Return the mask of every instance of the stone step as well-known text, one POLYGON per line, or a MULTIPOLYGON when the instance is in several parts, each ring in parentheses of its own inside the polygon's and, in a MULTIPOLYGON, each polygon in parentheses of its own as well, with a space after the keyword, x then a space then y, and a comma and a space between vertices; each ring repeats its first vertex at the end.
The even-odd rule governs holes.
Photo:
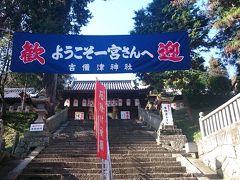
MULTIPOLYGON (((130 162, 116 162, 112 161, 112 168, 116 168, 127 167, 126 171, 127 170, 129 170, 131 168, 137 167, 146 168, 153 169, 151 168, 159 167, 159 171, 162 168, 166 168, 166 167, 173 170, 173 168, 175 168, 174 171, 178 171, 177 170, 181 171, 185 171, 185 168, 180 166, 181 164, 178 162, 161 162, 163 163, 155 162, 138 162, 134 161, 130 162)), ((96 162, 92 163, 94 162, 40 162, 36 160, 34 162, 33 160, 30 167, 39 167, 37 168, 41 169, 41 167, 47 168, 46 167, 52 168, 50 167, 61 168, 73 168, 92 169, 96 169, 101 168, 102 165, 100 161, 96 162)))
MULTIPOLYGON (((101 175, 99 174, 93 174, 89 175, 85 174, 86 175, 79 174, 71 175, 73 174, 65 173, 61 174, 26 174, 22 175, 17 179, 22 180, 41 180, 39 179, 46 180, 72 180, 76 179, 93 180, 97 180, 101 179, 101 175)), ((124 175, 118 174, 120 175, 115 175, 112 177, 116 180, 126 180, 139 179, 158 180, 169 180, 171 177, 171 180, 197 180, 197 178, 193 177, 186 177, 190 175, 186 174, 184 175, 186 176, 180 176, 180 174, 178 173, 171 173, 167 174, 159 173, 158 174, 154 174, 155 177, 150 176, 145 174, 138 174, 124 175)))
MULTIPOLYGON (((26 180, 30 179, 34 180, 39 179, 46 179, 50 180, 52 179, 56 180, 69 179, 75 179, 94 180, 98 180, 101 178, 101 174, 99 173, 86 174, 82 173, 75 173, 73 174, 65 172, 64 174, 64 172, 60 174, 54 173, 56 174, 40 174, 42 173, 36 174, 24 174, 19 177, 19 180, 26 180)), ((192 175, 185 173, 155 173, 151 174, 143 173, 133 173, 129 174, 113 174, 113 179, 125 179, 123 180, 130 179, 160 179, 158 180, 167 179, 169 180, 171 177, 171 180, 176 178, 176 180, 193 180, 198 179, 190 176, 192 175)))
POLYGON ((135 138, 129 137, 125 138, 119 137, 121 138, 113 138, 109 137, 108 139, 110 143, 113 142, 118 142, 118 143, 120 142, 124 144, 125 141, 125 143, 129 142, 133 143, 132 142, 134 143, 135 142, 144 142, 142 141, 148 142, 152 142, 156 139, 150 138, 152 139, 148 138, 135 138))
MULTIPOLYGON (((90 154, 76 153, 72 154, 74 153, 62 152, 64 153, 56 153, 40 154, 36 157, 41 158, 39 157, 51 158, 68 157, 96 157, 96 153, 94 154, 90 154)), ((157 154, 145 154, 141 155, 137 154, 132 155, 126 154, 111 154, 111 158, 122 157, 126 157, 139 158, 143 157, 144 158, 148 157, 149 158, 168 157, 172 157, 172 154, 169 152, 165 152, 167 153, 157 154)))
MULTIPOLYGON (((162 151, 166 150, 166 148, 161 146, 157 146, 153 145, 154 146, 148 145, 141 145, 143 146, 137 145, 129 145, 121 144, 123 145, 117 144, 110 144, 109 142, 110 148, 110 150, 115 150, 119 149, 126 150, 158 150, 162 151)), ((45 151, 49 149, 49 150, 58 149, 63 149, 63 150, 68 148, 71 149, 90 149, 95 150, 96 148, 96 142, 95 144, 89 145, 67 145, 65 144, 61 146, 62 145, 52 145, 48 147, 45 149, 43 150, 45 151)))
MULTIPOLYGON (((113 150, 121 149, 124 150, 153 150, 167 150, 164 147, 158 146, 157 147, 153 146, 145 146, 141 147, 137 146, 139 147, 133 146, 134 147, 128 146, 111 146, 110 144, 110 151, 113 150)), ((60 145, 50 146, 43 151, 49 150, 58 149, 64 150, 67 149, 89 149, 96 150, 96 144, 91 146, 81 145, 62 145, 62 146, 60 145)))
POLYGON ((177 173, 171 172, 169 173, 150 173, 152 174, 144 173, 137 173, 121 174, 113 174, 113 179, 125 179, 123 180, 128 179, 147 179, 156 178, 158 179, 163 178, 167 178, 172 180, 172 178, 178 178, 191 177, 191 174, 185 173, 177 173))
MULTIPOLYGON (((172 153, 163 147, 156 144, 155 139, 145 131, 141 124, 133 120, 127 121, 119 121, 109 121, 109 137, 110 151, 112 163, 113 178, 116 179, 159 179, 174 179, 178 180, 182 179, 196 180, 190 174, 186 173, 186 168, 181 166, 180 162, 176 162, 176 158, 172 157, 172 153)), ((96 157, 96 140, 94 136, 93 125, 93 121, 72 121, 67 128, 66 128, 54 139, 52 144, 40 153, 23 172, 22 176, 18 179, 67 179, 81 179, 88 180, 101 179, 101 170, 102 164, 100 159, 96 157)), ((169 138, 164 139, 169 140, 169 138)))
POLYGON ((67 158, 68 157, 64 158, 62 157, 54 158, 38 157, 39 158, 35 158, 32 162, 37 162, 41 163, 46 162, 91 162, 93 163, 102 161, 97 157, 76 157, 78 158, 73 157, 67 158))
POLYGON ((173 139, 177 140, 181 138, 186 138, 186 136, 184 135, 160 135, 160 140, 173 140, 173 139))
MULTIPOLYGON (((140 154, 144 155, 145 154, 155 154, 168 153, 168 151, 166 150, 126 150, 119 149, 115 150, 111 150, 110 153, 113 154, 130 154, 128 155, 140 154)), ((47 149, 42 152, 43 153, 48 153, 46 154, 57 153, 61 153, 59 154, 66 153, 74 153, 91 154, 96 154, 96 150, 88 149, 63 149, 65 150, 59 149, 47 149)))
POLYGON ((79 179, 88 180, 99 180, 101 178, 101 174, 73 174, 69 173, 65 172, 67 173, 57 174, 39 174, 23 174, 17 179, 20 180, 75 180, 79 179))
POLYGON ((148 166, 141 166, 129 167, 125 167, 123 164, 123 168, 115 168, 113 165, 112 168, 113 174, 127 174, 138 173, 145 172, 143 173, 153 174, 157 172, 158 173, 173 173, 171 172, 178 173, 184 173, 186 172, 186 168, 185 167, 177 166, 166 166, 168 167, 160 166, 154 166, 154 165, 150 167, 148 166))
MULTIPOLYGON (((158 162, 162 164, 162 163, 167 162, 176 162, 176 158, 172 157, 156 157, 152 158, 148 157, 140 157, 136 158, 132 157, 111 157, 112 162, 135 162, 158 162)), ((97 162, 102 161, 97 157, 68 157, 62 158, 64 157, 54 158, 43 157, 39 157, 35 159, 32 161, 41 162, 97 162)))
POLYGON ((31 161, 30 167, 33 168, 39 167, 38 168, 40 169, 41 167, 46 168, 46 167, 51 168, 62 168, 60 169, 68 168, 77 169, 75 168, 90 169, 97 169, 102 167, 102 163, 99 161, 98 163, 86 162, 44 162, 40 163, 40 162, 33 161, 32 163, 31 161))
MULTIPOLYGON (((149 180, 198 180, 198 178, 194 177, 177 177, 173 178, 146 178, 149 180)), ((122 180, 124 179, 121 178, 119 179, 118 178, 116 179, 116 177, 114 180, 122 180)), ((133 179, 131 178, 127 178, 125 179, 124 180, 131 180, 133 179)), ((138 178, 141 179, 147 179, 145 178, 138 178)))
MULTIPOLYGON (((49 173, 55 174, 59 174, 67 172, 73 174, 78 173, 90 174, 101 173, 101 166, 97 168, 89 167, 90 168, 80 167, 76 168, 53 166, 49 166, 41 167, 33 166, 24 170, 24 174, 40 174, 38 173, 45 174, 51 174, 49 173)), ((124 168, 116 167, 115 168, 113 163, 113 167, 112 170, 113 174, 123 174, 142 173, 146 173, 150 174, 158 172, 159 173, 172 173, 170 172, 178 173, 182 172, 184 173, 186 169, 184 167, 174 166, 165 167, 161 166, 147 167, 138 167, 140 166, 132 167, 127 167, 124 165, 123 164, 124 168)), ((89 165, 87 164, 86 166, 88 167, 89 165)))
POLYGON ((30 167, 24 170, 24 174, 58 174, 67 173, 65 172, 72 174, 76 173, 83 174, 101 174, 102 170, 101 168, 92 169, 76 168, 67 168, 51 167, 30 167))
POLYGON ((144 145, 147 144, 151 144, 155 141, 153 140, 149 141, 151 140, 145 140, 141 141, 142 140, 134 141, 130 139, 131 140, 126 141, 118 140, 119 141, 112 140, 114 141, 109 141, 109 144, 120 144, 124 145, 125 143, 128 144, 140 144, 140 142, 144 145))
POLYGON ((180 129, 172 129, 164 130, 166 129, 161 129, 160 132, 161 135, 182 135, 182 130, 180 129))
MULTIPOLYGON (((148 143, 144 141, 141 144, 140 142, 132 144, 127 142, 122 143, 122 144, 118 142, 114 142, 114 141, 110 143, 109 142, 110 147, 116 147, 114 146, 125 147, 137 147, 135 148, 140 147, 161 147, 161 146, 156 144, 155 141, 150 141, 152 142, 148 143)), ((55 142, 51 144, 52 148, 54 146, 60 147, 58 146, 75 146, 96 147, 96 141, 89 143, 91 142, 77 141, 61 141, 59 142, 55 142)))
POLYGON ((129 136, 123 135, 120 136, 122 137, 114 137, 109 135, 109 139, 123 139, 123 140, 131 138, 129 139, 136 139, 149 140, 153 140, 154 138, 150 136, 149 137, 145 135, 137 135, 137 136, 133 134, 134 135, 127 135, 129 136))

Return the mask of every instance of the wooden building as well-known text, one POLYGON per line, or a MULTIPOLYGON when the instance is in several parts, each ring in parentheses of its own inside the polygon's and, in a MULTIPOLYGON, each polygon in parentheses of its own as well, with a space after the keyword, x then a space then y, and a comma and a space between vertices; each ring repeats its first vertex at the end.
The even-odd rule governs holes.
MULTIPOLYGON (((106 87, 107 93, 108 117, 112 119, 134 119, 138 118, 138 106, 144 107, 146 106, 149 89, 145 87, 141 88, 135 85, 134 85, 133 81, 129 80, 125 80, 121 81, 100 81, 106 87)), ((93 119, 94 107, 94 101, 95 81, 74 81, 63 91, 62 96, 63 98, 61 102, 62 106, 69 106, 69 118, 72 119, 81 119, 79 120, 88 119, 93 119)))
POLYGON ((12 112, 16 111, 19 112, 27 112, 31 111, 32 101, 31 102, 31 97, 37 97, 38 95, 38 91, 34 88, 25 88, 27 89, 21 88, 4 88, 4 98, 6 105, 6 110, 12 112), (23 99, 23 95, 25 91, 26 92, 23 110, 21 108, 23 107, 21 107, 23 99))

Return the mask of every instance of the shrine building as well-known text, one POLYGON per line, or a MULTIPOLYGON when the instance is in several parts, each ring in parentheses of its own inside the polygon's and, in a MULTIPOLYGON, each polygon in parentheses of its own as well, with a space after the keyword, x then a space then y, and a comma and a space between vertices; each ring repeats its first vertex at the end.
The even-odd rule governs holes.
MULTIPOLYGON (((120 81, 100 81, 106 87, 107 91, 108 118, 113 119, 138 119, 138 106, 145 108, 148 98, 149 88, 145 87, 140 87, 136 85, 133 81, 129 80, 124 80, 120 81)), ((94 101, 95 85, 95 81, 73 81, 70 85, 63 90, 62 97, 61 106, 70 108, 68 110, 69 119, 82 120, 92 120, 94 113, 94 101)))

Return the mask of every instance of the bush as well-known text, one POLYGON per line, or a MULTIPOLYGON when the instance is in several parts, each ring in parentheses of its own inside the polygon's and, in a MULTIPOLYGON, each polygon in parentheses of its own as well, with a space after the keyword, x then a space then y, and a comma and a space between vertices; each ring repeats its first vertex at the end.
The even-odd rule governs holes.
POLYGON ((24 133, 28 131, 30 124, 34 122, 36 120, 37 116, 37 114, 35 113, 27 113, 11 112, 7 112, 7 114, 3 117, 4 121, 4 133, 3 137, 5 140, 5 146, 6 150, 10 152, 12 148, 14 141, 16 132, 19 132, 21 138, 22 136, 23 138, 24 133))

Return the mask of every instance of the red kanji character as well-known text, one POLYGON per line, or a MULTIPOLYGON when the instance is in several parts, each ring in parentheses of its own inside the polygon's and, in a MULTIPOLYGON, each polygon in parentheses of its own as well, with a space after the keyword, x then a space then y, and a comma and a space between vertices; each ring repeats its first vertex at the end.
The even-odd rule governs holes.
POLYGON ((179 62, 185 57, 183 56, 179 56, 180 52, 180 46, 179 42, 177 42, 173 43, 172 41, 168 41, 167 44, 161 43, 163 42, 159 43, 158 54, 159 54, 158 59, 161 60, 166 61, 179 62))
POLYGON ((30 63, 36 60, 38 60, 38 61, 41 65, 45 64, 45 59, 39 55, 43 55, 41 54, 45 53, 45 49, 43 47, 42 48, 38 42, 36 42, 33 44, 32 45, 29 41, 25 41, 25 44, 22 46, 23 50, 22 49, 20 58, 26 65, 26 63, 30 63))

